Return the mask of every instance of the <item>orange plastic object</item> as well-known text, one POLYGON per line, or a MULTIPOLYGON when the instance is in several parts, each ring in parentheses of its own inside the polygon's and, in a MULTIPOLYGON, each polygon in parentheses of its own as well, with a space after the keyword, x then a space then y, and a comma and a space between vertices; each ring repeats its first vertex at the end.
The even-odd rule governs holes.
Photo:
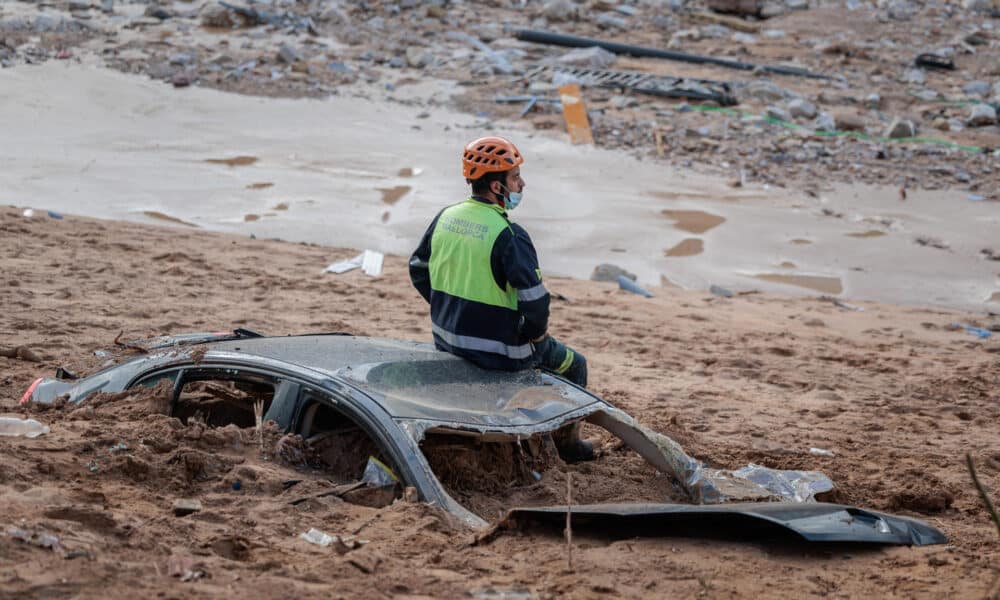
POLYGON ((523 158, 513 143, 506 139, 501 137, 490 136, 477 139, 469 143, 463 151, 463 175, 466 179, 473 180, 477 179, 488 172, 507 171, 523 163, 523 158))
POLYGON ((582 98, 580 86, 576 84, 568 84, 560 87, 559 91, 565 120, 572 144, 594 144, 592 132, 587 115, 586 108, 582 98))

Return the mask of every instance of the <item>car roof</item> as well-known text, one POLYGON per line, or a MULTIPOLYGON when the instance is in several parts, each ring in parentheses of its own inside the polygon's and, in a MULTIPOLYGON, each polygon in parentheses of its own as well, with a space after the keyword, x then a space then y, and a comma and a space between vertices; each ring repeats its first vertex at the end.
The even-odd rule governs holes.
POLYGON ((208 350, 263 357, 326 373, 364 391, 385 409, 392 418, 422 420, 429 427, 484 430, 537 426, 603 401, 565 381, 534 369, 511 372, 482 369, 463 359, 435 349, 433 345, 410 341, 337 335, 306 335, 300 336, 249 338, 207 344, 208 350))

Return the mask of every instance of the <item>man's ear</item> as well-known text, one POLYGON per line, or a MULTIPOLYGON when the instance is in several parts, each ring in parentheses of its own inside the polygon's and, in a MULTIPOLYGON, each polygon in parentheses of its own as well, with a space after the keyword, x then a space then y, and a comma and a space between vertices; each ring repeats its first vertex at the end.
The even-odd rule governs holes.
POLYGON ((501 183, 497 180, 495 180, 490 183, 490 191, 496 195, 500 195, 501 189, 501 183))

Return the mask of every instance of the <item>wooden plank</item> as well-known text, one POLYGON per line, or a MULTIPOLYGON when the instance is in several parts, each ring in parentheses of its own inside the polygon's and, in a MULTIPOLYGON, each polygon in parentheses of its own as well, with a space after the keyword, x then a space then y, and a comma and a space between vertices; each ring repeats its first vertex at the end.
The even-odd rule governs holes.
POLYGON ((593 144, 594 140, 585 105, 583 101, 580 87, 577 83, 560 86, 559 91, 568 133, 572 144, 593 144))

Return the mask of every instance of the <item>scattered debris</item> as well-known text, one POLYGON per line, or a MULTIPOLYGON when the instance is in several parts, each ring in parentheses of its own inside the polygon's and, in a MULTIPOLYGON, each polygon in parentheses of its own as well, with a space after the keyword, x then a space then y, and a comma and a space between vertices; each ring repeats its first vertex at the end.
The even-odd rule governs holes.
POLYGON ((180 517, 192 514, 202 510, 202 505, 200 501, 196 499, 190 499, 183 498, 173 501, 172 510, 174 515, 180 517))
POLYGON ((625 89, 644 94, 668 98, 684 98, 716 103, 722 106, 731 106, 739 104, 728 82, 667 76, 661 76, 638 72, 578 68, 548 65, 538 67, 526 73, 524 78, 533 79, 562 76, 571 78, 581 85, 614 89, 625 89))
POLYGON ((381 274, 384 257, 382 253, 371 250, 367 250, 351 259, 330 264, 324 270, 323 272, 341 274, 360 267, 365 274, 375 278, 381 274))
POLYGON ((7 437, 18 437, 35 438, 50 433, 50 427, 34 419, 21 419, 13 417, 0 417, 0 436, 7 437))
POLYGON ((941 70, 948 70, 952 71, 956 69, 953 59, 949 57, 945 57, 932 53, 922 53, 915 58, 914 63, 917 67, 927 68, 941 70))
POLYGON ((623 275, 619 275, 617 279, 620 289, 649 298, 655 297, 652 293, 640 286, 634 281, 623 275))
POLYGON ((809 448, 809 453, 812 455, 817 456, 832 457, 836 454, 832 451, 816 447, 809 448))
POLYGON ((733 298, 734 294, 731 290, 714 284, 712 284, 709 289, 710 293, 716 296, 728 298, 733 298))
POLYGON ((623 276, 633 281, 637 279, 636 275, 616 265, 605 263, 595 267, 590 277, 591 281, 617 282, 619 277, 623 276))
POLYGON ((632 56, 658 58, 700 64, 708 64, 746 71, 759 71, 818 79, 829 79, 829 76, 813 73, 806 70, 794 67, 757 65, 713 57, 690 54, 676 51, 651 48, 543 31, 527 30, 519 30, 516 34, 517 39, 535 43, 571 47, 589 47, 598 46, 616 54, 623 54, 632 56))
POLYGON ((953 322, 949 326, 954 329, 960 329, 964 330, 970 334, 975 336, 980 339, 986 339, 991 337, 992 333, 990 330, 970 325, 957 322, 953 322))

